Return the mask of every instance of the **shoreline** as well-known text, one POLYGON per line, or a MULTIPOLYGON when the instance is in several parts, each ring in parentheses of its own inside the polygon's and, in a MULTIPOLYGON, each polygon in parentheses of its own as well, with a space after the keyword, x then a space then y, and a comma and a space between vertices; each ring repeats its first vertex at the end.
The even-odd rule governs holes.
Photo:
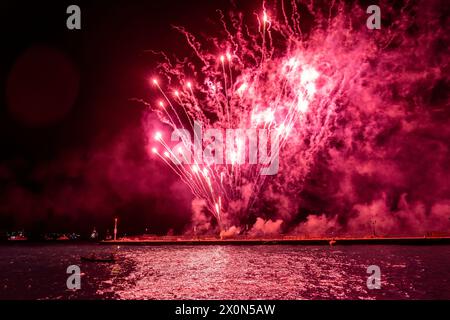
POLYGON ((158 238, 146 239, 105 240, 98 242, 104 245, 165 245, 334 245, 344 245, 367 244, 373 245, 378 244, 407 245, 427 245, 450 244, 450 236, 446 237, 394 237, 384 238, 380 237, 368 238, 312 238, 308 239, 296 238, 267 238, 229 239, 187 239, 183 238, 171 239, 158 238))
POLYGON ((325 245, 329 246, 344 245, 450 245, 450 236, 412 237, 333 237, 297 238, 293 237, 277 238, 227 238, 223 239, 210 237, 200 238, 181 237, 153 236, 150 238, 128 238, 116 240, 102 240, 98 241, 80 240, 8 240, 0 241, 0 245, 41 245, 45 244, 52 245, 75 244, 119 245, 135 245, 150 246, 173 245, 197 245, 201 246, 220 245, 319 245, 325 245))

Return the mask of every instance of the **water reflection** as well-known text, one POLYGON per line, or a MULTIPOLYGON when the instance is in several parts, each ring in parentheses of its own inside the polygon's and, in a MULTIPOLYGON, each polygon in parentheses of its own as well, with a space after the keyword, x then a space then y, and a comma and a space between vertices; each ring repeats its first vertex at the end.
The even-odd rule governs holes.
POLYGON ((450 246, 338 246, 334 247, 320 246, 154 246, 123 246, 119 249, 107 246, 91 245, 65 245, 27 246, 0 246, 0 268, 3 272, 0 281, 0 298, 61 299, 264 299, 450 299, 450 271, 448 267, 450 260, 450 246), (82 289, 77 291, 66 290, 65 283, 67 278, 66 267, 72 264, 80 265, 82 272, 82 289), (368 275, 366 271, 369 265, 379 265, 382 273, 382 288, 378 290, 368 290, 366 283, 368 275), (118 250, 116 263, 85 263, 80 261, 80 256, 93 252, 103 255, 118 250))

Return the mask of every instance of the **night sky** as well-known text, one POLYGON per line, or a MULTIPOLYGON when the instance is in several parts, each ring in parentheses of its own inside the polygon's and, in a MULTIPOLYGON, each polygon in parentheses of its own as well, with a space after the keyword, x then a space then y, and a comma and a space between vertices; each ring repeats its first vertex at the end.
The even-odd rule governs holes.
MULTIPOLYGON (((154 101, 150 83, 159 61, 152 51, 166 51, 182 57, 192 55, 182 34, 173 29, 172 25, 184 26, 194 34, 214 34, 219 28, 217 8, 227 12, 236 6, 254 20, 253 12, 261 12, 261 1, 245 1, 237 5, 232 1, 14 1, 0 1, 0 31, 2 43, 0 70, 0 220, 0 237, 8 231, 25 229, 33 238, 47 232, 78 232, 86 235, 94 226, 102 233, 113 228, 113 218, 118 216, 121 233, 150 233, 184 232, 191 219, 192 194, 163 164, 148 158, 142 123, 146 106, 137 100, 154 101), (81 9, 81 30, 68 30, 66 8, 77 3, 81 9)), ((296 188, 285 183, 293 203, 281 208, 287 201, 274 192, 259 214, 265 218, 282 218, 291 229, 301 222, 309 222, 301 230, 322 229, 338 223, 353 230, 368 227, 375 211, 388 230, 419 230, 428 217, 435 217, 427 226, 430 230, 440 230, 450 224, 450 160, 449 61, 448 6, 445 1, 434 0, 430 2, 418 1, 417 7, 398 0, 391 6, 384 6, 383 26, 391 27, 392 37, 379 59, 353 48, 340 51, 340 41, 326 54, 332 59, 340 53, 343 68, 350 74, 354 56, 361 58, 366 69, 361 79, 338 100, 332 134, 318 153, 299 193, 296 188), (399 11, 406 12, 407 17, 397 20, 399 11)), ((356 26, 362 25, 362 41, 347 42, 368 51, 374 36, 365 29, 365 11, 355 16, 356 26)), ((303 8, 301 28, 311 30, 312 15, 303 8)), ((335 31, 338 40, 347 30, 335 31)), ((292 172, 285 170, 286 182, 292 172)), ((357 1, 363 8, 368 1, 357 1)), ((256 218, 254 214, 248 222, 253 224, 256 218)), ((329 7, 322 5, 327 16, 329 7)), ((291 168, 300 168, 295 162, 291 168)))

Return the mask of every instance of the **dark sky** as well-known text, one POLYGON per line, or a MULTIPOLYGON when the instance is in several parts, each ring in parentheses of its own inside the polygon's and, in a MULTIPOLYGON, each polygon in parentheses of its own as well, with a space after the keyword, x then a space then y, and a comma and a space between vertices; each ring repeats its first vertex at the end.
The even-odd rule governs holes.
MULTIPOLYGON (((0 197, 0 235, 6 231, 24 229, 34 235, 46 232, 89 232, 95 226, 102 232, 112 228, 113 217, 119 217, 121 232, 142 233, 147 228, 153 233, 183 232, 191 219, 191 192, 162 164, 148 158, 142 124, 145 106, 132 98, 150 101, 157 98, 149 83, 159 60, 150 50, 170 52, 179 57, 192 55, 183 36, 170 26, 183 26, 193 34, 216 34, 220 27, 218 9, 228 12, 234 5, 234 1, 136 1, 7 1, 0 1, 0 197), (81 8, 81 30, 68 30, 66 8, 77 3, 81 8)), ((318 222, 334 226, 333 215, 343 225, 358 230, 369 223, 374 211, 395 228, 385 230, 402 230, 402 225, 408 225, 407 230, 422 230, 423 221, 431 222, 426 230, 441 230, 450 224, 449 174, 450 142, 448 91, 449 86, 448 5, 442 0, 409 2, 399 1, 383 1, 383 27, 389 27, 389 33, 378 33, 379 38, 392 35, 388 45, 384 45, 374 57, 360 45, 377 43, 377 37, 365 28, 365 10, 353 11, 353 5, 346 1, 349 17, 364 27, 352 29, 347 48, 342 41, 350 31, 347 27, 328 29, 332 36, 327 38, 325 54, 333 62, 336 54, 342 63, 341 73, 352 72, 355 56, 363 60, 366 70, 359 83, 347 89, 344 98, 338 101, 335 129, 310 170, 299 195, 296 188, 292 188, 298 209, 289 210, 289 217, 281 216, 292 226, 307 219, 308 214, 327 214, 318 222)), ((262 1, 241 1, 236 7, 254 20, 253 13, 260 12, 262 1)), ((328 1, 317 1, 326 17, 329 13, 328 1)), ((309 24, 307 11, 302 7, 302 24, 309 24)), ((371 1, 355 1, 361 8, 366 8, 371 1)), ((278 197, 270 197, 273 204, 282 204, 278 197)), ((312 228, 317 229, 317 220, 311 219, 312 228)))
POLYGON ((194 24, 216 15, 216 8, 225 8, 231 4, 227 1, 117 1, 2 1, 0 5, 0 29, 2 41, 0 79, 1 83, 0 102, 0 230, 23 229, 41 231, 88 231, 95 225, 103 231, 111 223, 113 216, 120 216, 124 231, 139 232, 149 225, 154 232, 165 232, 170 228, 181 228, 189 219, 189 194, 184 188, 174 196, 185 198, 175 209, 173 201, 174 177, 162 167, 149 163, 144 152, 141 130, 143 105, 129 100, 133 98, 151 99, 147 78, 152 75, 155 58, 148 50, 183 50, 183 37, 171 28, 172 24, 185 26, 194 31, 200 27, 194 24), (67 30, 66 25, 66 7, 71 4, 78 4, 81 9, 81 30, 67 30), (117 155, 118 150, 122 147, 126 150, 117 155))

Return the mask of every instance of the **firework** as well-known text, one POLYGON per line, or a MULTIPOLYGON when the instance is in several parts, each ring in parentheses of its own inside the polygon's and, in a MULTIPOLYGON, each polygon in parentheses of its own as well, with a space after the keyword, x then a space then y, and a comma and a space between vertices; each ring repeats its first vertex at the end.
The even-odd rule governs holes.
MULTIPOLYGON (((327 143, 332 135, 337 111, 337 102, 348 88, 359 81, 363 70, 359 68, 373 52, 374 41, 365 41, 357 47, 358 42, 344 37, 348 19, 344 17, 343 4, 337 5, 336 12, 333 16, 317 15, 317 27, 307 38, 301 27, 301 12, 295 1, 289 2, 289 11, 282 1, 279 6, 269 10, 264 6, 248 24, 244 23, 242 15, 233 15, 228 22, 221 13, 220 20, 224 30, 224 37, 207 39, 205 44, 183 28, 176 27, 185 37, 193 53, 192 59, 171 59, 163 53, 164 62, 159 65, 158 76, 151 80, 151 85, 160 99, 152 110, 167 127, 174 131, 180 128, 187 128, 194 139, 187 136, 181 137, 181 143, 174 148, 168 131, 154 133, 152 152, 174 171, 191 190, 195 198, 203 200, 204 206, 216 219, 222 230, 239 223, 253 211, 262 210, 269 194, 294 195, 299 193, 314 161, 316 155, 327 143), (215 128, 225 131, 229 129, 241 129, 245 134, 232 138, 234 148, 227 148, 224 155, 227 160, 225 164, 201 162, 201 151, 210 142, 200 136, 204 129, 215 128), (252 141, 245 132, 256 130, 268 130, 271 134, 271 141, 277 140, 276 146, 261 164, 241 161, 251 157, 249 150, 252 141), (260 175, 264 163, 271 163, 275 157, 280 157, 280 172, 275 176, 260 175), (205 49, 208 43, 213 43, 210 50, 205 49), (336 44, 339 40, 342 48, 338 50, 336 44)), ((375 39, 385 44, 385 39, 375 39)))

